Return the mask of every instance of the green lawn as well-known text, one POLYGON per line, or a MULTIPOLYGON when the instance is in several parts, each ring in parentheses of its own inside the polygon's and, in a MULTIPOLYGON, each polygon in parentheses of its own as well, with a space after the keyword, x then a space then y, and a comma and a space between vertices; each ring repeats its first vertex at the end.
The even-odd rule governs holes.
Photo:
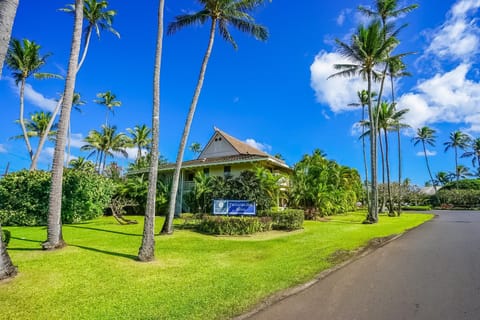
MULTIPOLYGON (((262 299, 279 290, 305 282, 332 265, 327 258, 338 249, 350 250, 365 244, 369 239, 400 233, 431 219, 433 215, 421 214, 405 214, 398 218, 380 217, 380 223, 373 225, 362 225, 363 214, 334 216, 329 222, 305 222, 305 230, 289 233, 274 232, 252 237, 218 237, 203 235, 187 230, 176 231, 173 236, 157 236, 156 249, 157 261, 150 263, 139 263, 135 259, 141 241, 142 225, 119 225, 109 216, 88 223, 64 226, 63 231, 68 247, 59 251, 47 252, 40 251, 40 244, 46 237, 45 227, 6 227, 12 234, 9 252, 20 273, 15 279, 0 283, 0 319, 219 319, 231 317, 249 309, 262 299)), ((161 228, 162 218, 157 218, 157 229, 161 228)))

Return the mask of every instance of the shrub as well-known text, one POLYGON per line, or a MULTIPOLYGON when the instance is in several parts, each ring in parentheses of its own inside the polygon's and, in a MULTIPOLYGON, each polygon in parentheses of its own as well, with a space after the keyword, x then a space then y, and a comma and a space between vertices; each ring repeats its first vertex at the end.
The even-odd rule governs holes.
POLYGON ((475 208, 480 207, 480 190, 448 190, 441 188, 437 193, 437 197, 442 207, 445 205, 456 207, 469 208, 475 208))
POLYGON ((216 235, 244 235, 268 231, 272 229, 272 219, 269 217, 236 217, 214 216, 209 216, 205 215, 197 227, 198 231, 216 235))
POLYGON ((455 189, 464 190, 480 190, 480 179, 462 179, 464 180, 459 180, 458 183, 455 181, 450 182, 441 188, 441 190, 457 190, 455 189))
MULTIPOLYGON (((48 220, 48 206, 51 178, 50 172, 42 171, 31 171, 23 170, 6 175, 0 182, 0 222, 5 225, 21 225, 25 226, 46 225, 48 220)), ((62 223, 71 223, 92 219, 100 216, 110 201, 114 189, 113 184, 109 179, 94 173, 76 170, 66 170, 64 174, 62 205, 62 223)))
POLYGON ((303 228, 304 216, 304 211, 297 209, 287 209, 282 211, 276 210, 271 210, 259 212, 259 216, 268 217, 272 219, 272 228, 278 230, 295 230, 303 228))
POLYGON ((429 205, 425 206, 402 206, 402 210, 409 211, 428 211, 432 210, 431 206, 427 206, 429 205))
POLYGON ((9 243, 11 238, 11 234, 10 231, 2 229, 0 235, 5 246, 8 246, 9 243))

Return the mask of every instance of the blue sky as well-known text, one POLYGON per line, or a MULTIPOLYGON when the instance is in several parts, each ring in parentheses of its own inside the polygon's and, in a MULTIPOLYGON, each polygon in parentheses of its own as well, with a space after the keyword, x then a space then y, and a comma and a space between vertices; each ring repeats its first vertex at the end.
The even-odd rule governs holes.
MULTIPOLYGON (((319 147, 332 159, 362 171, 361 143, 354 125, 361 117, 361 110, 348 107, 348 103, 356 102, 356 91, 366 87, 362 80, 326 79, 334 71, 331 65, 342 61, 334 45, 335 37, 347 41, 357 25, 366 20, 355 10, 359 4, 369 6, 371 1, 329 1, 307 0, 296 3, 274 0, 253 13, 256 21, 268 27, 271 36, 267 42, 260 42, 233 31, 239 47, 237 51, 219 37, 215 43, 189 141, 206 144, 215 126, 236 137, 253 144, 272 154, 281 153, 290 166, 319 147)), ((429 149, 432 171, 454 171, 454 152, 443 153, 443 144, 451 131, 461 129, 476 137, 480 137, 480 81, 479 58, 480 47, 479 16, 480 0, 435 1, 419 0, 419 8, 398 22, 408 22, 409 26, 401 32, 398 52, 417 52, 405 60, 413 76, 397 83, 397 95, 400 108, 410 108, 406 121, 414 128, 429 125, 437 130, 437 146, 429 149)), ((156 26, 157 1, 147 1, 145 6, 117 0, 109 0, 110 8, 119 11, 113 25, 121 35, 120 39, 107 32, 102 33, 100 40, 94 37, 84 65, 78 75, 76 89, 87 102, 82 113, 72 113, 73 156, 88 155, 78 150, 90 129, 99 129, 105 120, 105 109, 93 102, 97 93, 112 90, 123 104, 109 121, 123 131, 138 124, 151 123, 153 57, 156 26)), ((208 26, 183 29, 175 35, 165 37, 161 86, 161 152, 170 162, 174 159, 208 37, 208 26)), ((72 17, 57 10, 69 2, 61 0, 21 0, 13 30, 14 38, 27 38, 41 44, 43 53, 53 53, 42 71, 65 74, 71 41, 72 17)), ((23 140, 13 141, 8 138, 20 134, 20 128, 13 122, 18 118, 19 106, 18 91, 11 79, 9 70, 5 67, 0 84, 0 128, 0 173, 10 164, 10 171, 28 167, 29 161, 23 140)), ((63 88, 62 80, 29 80, 26 101, 26 114, 39 110, 49 110, 63 88)), ((402 136, 404 167, 404 175, 420 185, 428 180, 421 148, 414 148, 411 142, 413 129, 402 136)), ((166 1, 166 23, 179 14, 199 10, 196 1, 166 1)), ((52 145, 48 145, 41 157, 40 168, 48 168, 51 162, 52 145)), ((392 151, 392 168, 396 167, 396 154, 392 151)), ((460 162, 471 167, 469 158, 460 162)), ((127 160, 117 158, 120 164, 125 165, 127 160)), ((186 160, 194 156, 187 151, 186 160)), ((400 5, 413 3, 399 0, 400 5)), ((391 175, 396 180, 396 169, 391 175)))

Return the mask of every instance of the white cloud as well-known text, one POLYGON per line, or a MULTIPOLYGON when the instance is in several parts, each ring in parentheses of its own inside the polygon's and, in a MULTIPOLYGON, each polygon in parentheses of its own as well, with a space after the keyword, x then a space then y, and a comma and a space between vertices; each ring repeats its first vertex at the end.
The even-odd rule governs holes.
POLYGON ((258 142, 253 139, 250 138, 245 140, 245 143, 255 148, 265 152, 270 152, 272 148, 270 145, 263 143, 258 142))
MULTIPOLYGON (((25 86, 24 96, 25 94, 25 100, 42 109, 48 111, 52 112, 55 108, 57 104, 57 102, 55 99, 47 98, 43 95, 35 90, 28 82, 25 86)), ((11 88, 19 95, 19 87, 15 83, 13 78, 7 77, 6 78, 9 83, 11 88)))
POLYGON ((310 68, 311 74, 311 87, 315 90, 316 100, 321 103, 328 105, 334 113, 350 110, 353 108, 347 105, 358 100, 357 91, 365 89, 366 83, 359 77, 348 78, 342 77, 335 77, 328 79, 328 77, 337 72, 334 68, 334 64, 352 63, 337 53, 329 53, 325 51, 321 51, 316 57, 310 68))
POLYGON ((464 61, 470 61, 478 52, 480 48, 480 30, 477 24, 477 20, 475 16, 476 11, 480 8, 480 0, 460 0, 448 11, 446 22, 426 35, 432 39, 422 58, 424 59, 428 56, 435 56, 442 59, 448 59, 464 61))
POLYGON ((347 16, 348 15, 350 14, 352 10, 349 8, 342 10, 338 16, 337 15, 336 22, 338 26, 342 26, 344 23, 347 16))
MULTIPOLYGON (((135 147, 127 147, 126 150, 128 157, 126 157, 130 160, 135 160, 137 155, 137 148, 135 147)), ((124 155, 118 152, 113 152, 113 153, 115 157, 124 159, 124 155)), ((143 155, 143 152, 142 153, 143 155)))
POLYGON ((6 147, 2 144, 0 144, 0 153, 7 153, 7 151, 6 147))
POLYGON ((463 123, 467 125, 466 131, 476 132, 480 132, 480 116, 478 110, 480 103, 480 83, 467 79, 467 74, 470 66, 467 64, 461 64, 452 71, 442 74, 438 74, 431 78, 420 82, 415 89, 417 93, 408 93, 400 97, 398 104, 400 109, 409 108, 410 110, 405 117, 406 122, 414 128, 417 128, 434 123, 448 122, 449 123, 463 123))
MULTIPOLYGON (((435 156, 438 153, 435 151, 426 150, 427 157, 435 156)), ((423 151, 420 151, 415 154, 418 156, 424 157, 425 155, 423 151)))
POLYGON ((81 133, 72 133, 71 138, 71 147, 78 148, 80 148, 86 144, 86 143, 84 140, 83 134, 81 133))

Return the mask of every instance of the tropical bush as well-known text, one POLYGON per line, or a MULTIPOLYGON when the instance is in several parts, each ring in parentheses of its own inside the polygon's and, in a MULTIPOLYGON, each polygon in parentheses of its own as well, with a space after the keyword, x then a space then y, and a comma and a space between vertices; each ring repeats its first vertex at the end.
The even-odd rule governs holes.
MULTIPOLYGON (((7 175, 0 180, 0 222, 5 225, 22 225, 26 226, 41 225, 46 225, 48 217, 48 206, 51 176, 49 172, 39 170, 30 172, 26 170, 22 170, 7 175)), ((109 179, 92 172, 69 169, 64 172, 62 207, 62 223, 70 223, 88 220, 101 216, 109 203, 114 191, 114 185, 109 179)))
POLYGON ((246 235, 272 230, 272 218, 268 217, 237 217, 215 216, 211 216, 205 215, 196 228, 201 232, 217 235, 246 235))
POLYGON ((302 229, 304 220, 304 211, 297 209, 286 209, 281 211, 279 210, 268 210, 259 212, 259 216, 264 217, 268 217, 272 219, 272 228, 276 230, 289 230, 287 231, 293 230, 302 229))
POLYGON ((455 181, 450 182, 443 186, 441 190, 452 190, 456 189, 461 190, 480 190, 480 179, 462 179, 464 180, 459 180, 458 183, 455 181))
POLYGON ((359 174, 355 169, 339 165, 334 161, 326 159, 323 153, 317 149, 310 155, 304 155, 301 161, 296 164, 294 168, 294 173, 292 177, 292 185, 290 197, 290 201, 293 206, 305 209, 307 219, 315 219, 318 215, 323 216, 342 213, 355 210, 357 201, 363 196, 363 190, 359 174))
POLYGON ((445 208, 453 207, 470 208, 480 208, 480 190, 450 190, 441 188, 438 192, 436 196, 441 206, 445 208))
POLYGON ((426 206, 402 206, 402 210, 411 211, 428 211, 432 210, 432 207, 428 205, 424 205, 426 206))

